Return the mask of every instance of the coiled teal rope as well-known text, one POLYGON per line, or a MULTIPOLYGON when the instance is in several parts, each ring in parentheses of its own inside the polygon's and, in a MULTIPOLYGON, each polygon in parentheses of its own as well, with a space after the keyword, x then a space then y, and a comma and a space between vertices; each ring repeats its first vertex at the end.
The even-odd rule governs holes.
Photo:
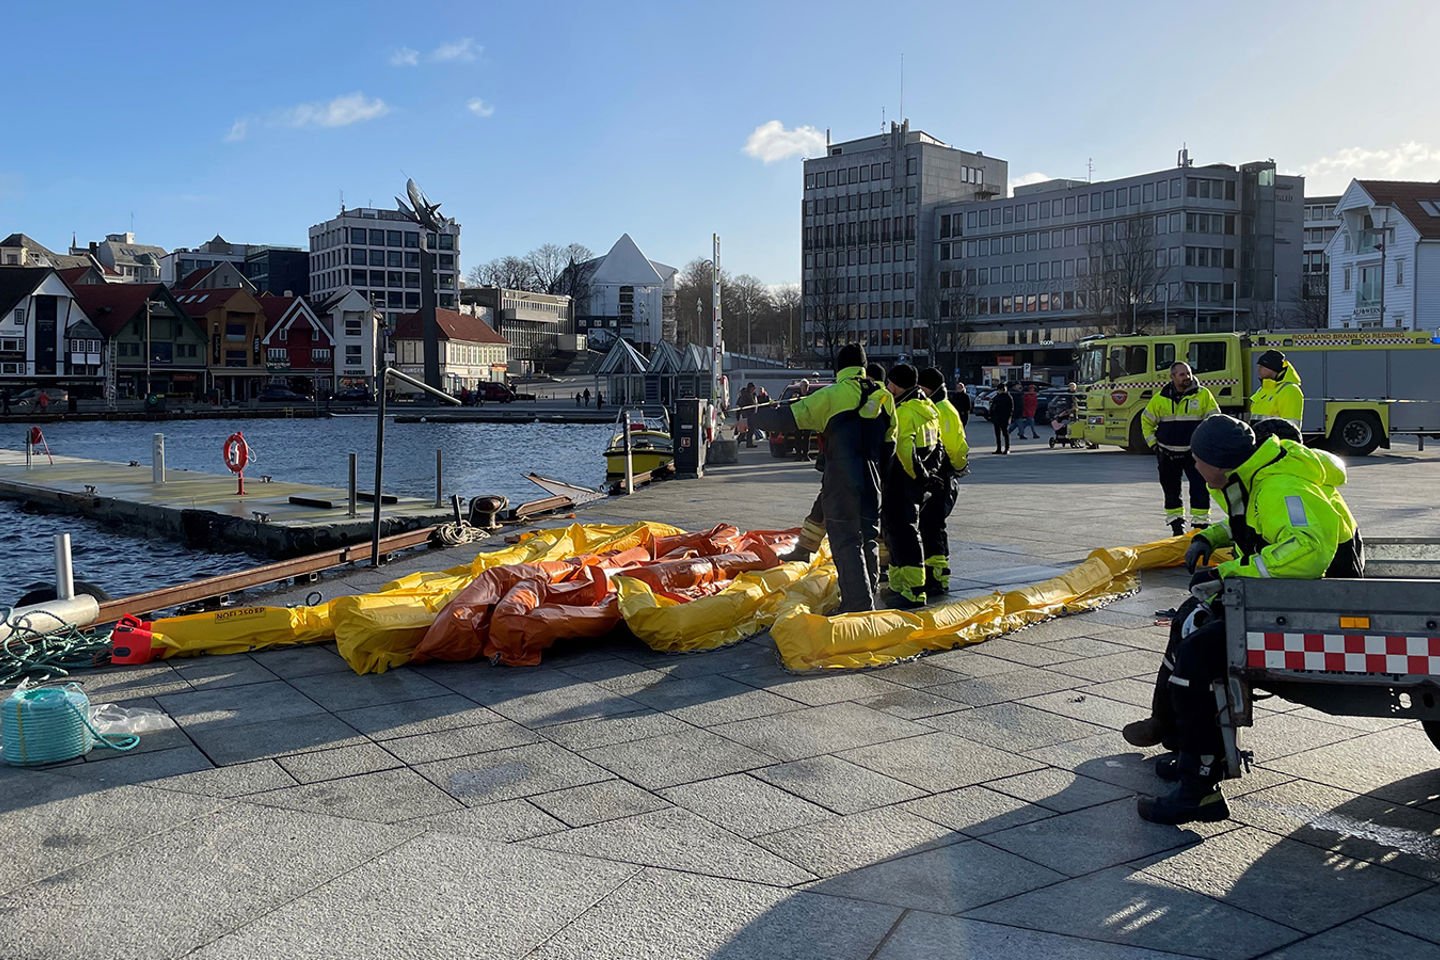
POLYGON ((19 690, 0 704, 0 746, 6 763, 24 766, 62 762, 87 754, 95 744, 120 751, 132 750, 139 742, 138 735, 130 734, 112 738, 98 733, 89 721, 89 700, 76 684, 70 684, 63 689, 53 687, 19 690))

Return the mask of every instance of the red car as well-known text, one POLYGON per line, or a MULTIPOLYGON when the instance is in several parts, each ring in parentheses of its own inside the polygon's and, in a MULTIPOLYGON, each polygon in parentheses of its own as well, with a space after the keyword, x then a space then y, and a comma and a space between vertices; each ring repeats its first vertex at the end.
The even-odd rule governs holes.
MULTIPOLYGON (((773 432, 768 435, 769 446, 773 457, 780 458, 796 455, 803 449, 807 455, 818 453, 819 436, 805 431, 798 435, 773 432)), ((809 395, 824 387, 832 384, 834 380, 811 380, 807 379, 793 382, 785 388, 780 399, 780 403, 787 403, 796 398, 809 395)))

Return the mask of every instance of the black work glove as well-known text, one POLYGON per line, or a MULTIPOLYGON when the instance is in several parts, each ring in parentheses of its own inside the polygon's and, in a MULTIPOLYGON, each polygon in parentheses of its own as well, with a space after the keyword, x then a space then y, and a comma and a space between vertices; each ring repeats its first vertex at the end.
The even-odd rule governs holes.
POLYGON ((1187 572, 1195 573, 1198 566, 1209 561, 1214 549, 1207 539, 1197 534, 1193 537, 1185 555, 1184 561, 1187 572))
POLYGON ((1222 580, 1217 568, 1204 568, 1194 573, 1189 583, 1190 592, 1198 598, 1208 599, 1218 593, 1221 586, 1222 580))

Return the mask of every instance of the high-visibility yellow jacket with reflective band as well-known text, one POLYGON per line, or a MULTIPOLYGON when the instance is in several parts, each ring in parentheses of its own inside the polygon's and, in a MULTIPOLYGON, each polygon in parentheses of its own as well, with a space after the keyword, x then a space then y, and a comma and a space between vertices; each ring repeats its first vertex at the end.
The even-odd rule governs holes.
POLYGON ((1336 456, 1271 436, 1264 441, 1246 462, 1233 472, 1219 499, 1227 503, 1231 519, 1210 526, 1198 534, 1215 547, 1235 545, 1236 557, 1217 566, 1221 577, 1321 579, 1333 560, 1339 545, 1355 537, 1356 523, 1338 489, 1346 481, 1346 469, 1336 456), (1238 514, 1265 545, 1248 555, 1231 531, 1238 514))
POLYGON ((938 413, 933 403, 915 390, 911 396, 896 404, 896 443, 895 456, 909 477, 915 478, 924 472, 919 465, 940 443, 940 425, 938 413))
POLYGON ((853 366, 837 371, 836 382, 795 401, 789 407, 798 429, 819 432, 824 431, 830 419, 837 414, 858 411, 865 415, 862 404, 866 398, 864 392, 867 386, 879 393, 889 393, 882 386, 874 385, 864 378, 864 367, 853 366))
POLYGON ((865 419, 872 419, 882 416, 886 418, 887 426, 884 440, 890 444, 894 444, 896 437, 896 415, 894 399, 893 395, 883 385, 870 394, 862 406, 860 412, 861 417, 865 419))
POLYGON ((1209 389, 1197 383, 1189 392, 1177 397, 1173 383, 1167 385, 1151 399, 1141 415, 1142 433, 1147 446, 1158 446, 1163 449, 1180 453, 1188 451, 1194 430, 1203 419, 1219 412, 1219 405, 1209 389))
POLYGON ((957 472, 965 470, 968 464, 968 443, 958 410, 948 398, 941 398, 937 401, 932 397, 932 402, 937 412, 939 427, 939 436, 950 465, 957 472))
POLYGON ((1262 380, 1257 390, 1250 398, 1250 414, 1252 420, 1264 417, 1278 417, 1288 420, 1299 428, 1303 416, 1304 396, 1300 378, 1293 365, 1286 361, 1277 378, 1262 380))

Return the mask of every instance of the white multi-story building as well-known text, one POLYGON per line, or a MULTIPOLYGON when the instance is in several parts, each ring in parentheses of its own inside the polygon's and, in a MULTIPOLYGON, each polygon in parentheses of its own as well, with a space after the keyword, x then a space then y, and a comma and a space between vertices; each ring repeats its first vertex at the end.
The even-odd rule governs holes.
MULTIPOLYGON (((355 288, 385 315, 387 328, 393 329, 398 317, 421 307, 420 266, 420 227, 395 210, 364 208, 342 210, 337 217, 309 228, 310 296, 322 299, 346 286, 355 288)), ((453 310, 457 305, 460 286, 460 223, 452 223, 428 246, 436 255, 436 306, 453 310)))
POLYGON ((138 243, 133 232, 107 234, 103 242, 89 244, 87 249, 72 245, 70 255, 93 255, 102 266, 115 273, 120 281, 150 283, 161 281, 162 261, 167 254, 163 247, 138 243))
POLYGON ((597 346, 605 347, 616 335, 627 339, 647 352, 663 340, 674 337, 676 268, 647 258, 627 233, 622 235, 606 255, 580 265, 588 274, 589 301, 587 306, 576 305, 575 331, 588 335, 597 346))
MULTIPOLYGON (((444 308, 436 308, 442 389, 457 395, 462 389, 473 388, 481 381, 504 381, 507 369, 507 341, 480 318, 463 314, 444 308)), ((398 370, 419 379, 424 377, 424 346, 422 322, 418 311, 400 316, 394 331, 393 342, 398 370)), ((416 392, 402 385, 399 392, 416 392)))
POLYGON ((1340 224, 1327 249, 1330 266, 1329 326, 1336 329, 1377 328, 1440 329, 1440 182, 1353 180, 1335 205, 1340 224))
POLYGON ((373 385, 376 373, 380 316, 366 298, 353 289, 347 287, 325 298, 310 298, 315 312, 325 319, 334 339, 334 372, 336 385, 340 387, 352 385, 373 385))

